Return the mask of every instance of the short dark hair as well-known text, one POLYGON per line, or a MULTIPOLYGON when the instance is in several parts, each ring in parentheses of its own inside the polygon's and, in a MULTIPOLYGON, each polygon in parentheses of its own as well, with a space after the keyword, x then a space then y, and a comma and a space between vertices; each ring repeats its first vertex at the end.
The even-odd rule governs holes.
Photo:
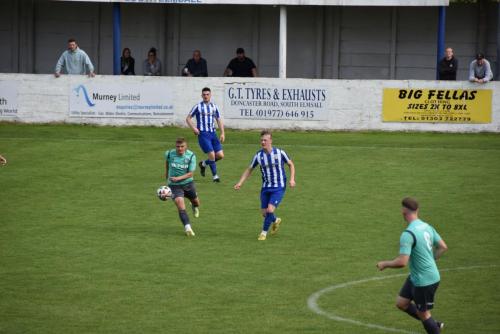
POLYGON ((419 207, 419 204, 416 199, 409 197, 407 197, 402 200, 402 206, 406 208, 411 211, 417 211, 419 207))
POLYGON ((266 129, 262 130, 260 135, 261 137, 265 135, 269 135, 272 139, 272 134, 270 130, 266 129))
POLYGON ((484 59, 484 54, 482 52, 478 52, 476 55, 476 60, 484 59))
POLYGON ((183 137, 178 137, 176 140, 176 144, 179 144, 186 143, 186 139, 183 137))
POLYGON ((243 48, 239 47, 238 49, 237 47, 236 54, 244 54, 245 52, 243 48))
POLYGON ((75 42, 76 44, 76 39, 74 38, 69 38, 68 41, 68 43, 75 42))
POLYGON ((151 53, 153 53, 155 56, 157 52, 157 49, 153 47, 151 47, 148 52, 148 54, 151 53))
POLYGON ((202 90, 202 92, 207 92, 205 91, 211 92, 211 89, 207 87, 204 87, 202 90))

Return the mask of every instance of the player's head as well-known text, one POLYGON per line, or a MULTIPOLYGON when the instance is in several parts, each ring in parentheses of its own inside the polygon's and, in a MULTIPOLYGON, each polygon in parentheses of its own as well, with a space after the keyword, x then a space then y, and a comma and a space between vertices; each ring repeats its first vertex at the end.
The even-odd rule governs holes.
POLYGON ((194 50, 193 53, 193 58, 195 62, 199 62, 201 58, 201 54, 200 50, 194 50))
POLYGON ((262 148, 270 148, 272 145, 272 135, 271 131, 267 130, 262 130, 260 136, 260 140, 262 148))
POLYGON ((68 39, 68 41, 67 48, 72 51, 75 51, 76 50, 78 46, 75 38, 72 38, 68 39))
POLYGON ((177 154, 181 155, 184 154, 187 148, 187 143, 185 138, 181 137, 180 137, 176 139, 176 150, 177 154))
POLYGON ((447 59, 451 59, 453 56, 453 49, 450 47, 449 47, 445 49, 445 56, 447 59))
POLYGON ((480 52, 476 54, 476 60, 478 65, 483 65, 484 61, 484 54, 480 52))
POLYGON ((210 102, 211 96, 211 92, 210 88, 206 87, 205 86, 202 90, 202 97, 203 101, 207 103, 210 102))
POLYGON ((242 61, 243 59, 244 61, 245 56, 245 52, 243 48, 239 47, 238 49, 237 47, 236 54, 238 59, 242 61))
POLYGON ((416 199, 409 197, 407 197, 402 200, 402 214, 404 218, 407 222, 410 222, 417 218, 418 216, 419 205, 416 199))

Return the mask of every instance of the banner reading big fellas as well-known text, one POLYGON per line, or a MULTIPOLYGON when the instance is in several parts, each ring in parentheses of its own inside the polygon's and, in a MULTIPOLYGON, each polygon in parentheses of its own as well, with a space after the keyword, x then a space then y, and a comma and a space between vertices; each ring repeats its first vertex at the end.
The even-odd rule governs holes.
POLYGON ((420 122, 443 123, 491 123, 492 105, 492 90, 474 90, 446 89, 442 90, 436 89, 407 89, 385 88, 383 94, 383 122, 420 122))

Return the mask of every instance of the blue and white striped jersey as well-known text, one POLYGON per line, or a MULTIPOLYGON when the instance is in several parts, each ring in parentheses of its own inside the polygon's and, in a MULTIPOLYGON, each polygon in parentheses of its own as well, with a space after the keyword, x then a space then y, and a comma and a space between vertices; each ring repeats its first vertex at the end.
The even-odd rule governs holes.
POLYGON ((262 188, 286 188, 286 174, 284 164, 289 162, 290 159, 284 150, 274 147, 273 146, 271 153, 267 153, 264 149, 259 150, 255 155, 250 166, 253 170, 259 164, 262 175, 262 188))
POLYGON ((207 104, 202 101, 194 106, 190 112, 190 116, 196 118, 197 126, 198 130, 202 132, 215 132, 216 130, 215 126, 216 120, 220 118, 220 114, 219 109, 214 103, 210 102, 207 104))

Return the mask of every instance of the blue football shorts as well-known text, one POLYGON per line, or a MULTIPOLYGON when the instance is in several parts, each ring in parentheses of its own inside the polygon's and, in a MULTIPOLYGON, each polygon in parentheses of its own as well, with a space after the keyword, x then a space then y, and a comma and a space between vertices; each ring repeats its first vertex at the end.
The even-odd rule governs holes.
POLYGON ((198 139, 199 145, 202 150, 204 153, 208 153, 212 151, 217 152, 218 152, 222 150, 222 146, 217 136, 216 132, 207 132, 203 131, 198 135, 198 139))
POLYGON ((260 196, 261 202, 261 208, 263 209, 267 208, 269 204, 271 204, 275 207, 278 207, 284 196, 285 192, 285 188, 263 188, 262 187, 260 196))

